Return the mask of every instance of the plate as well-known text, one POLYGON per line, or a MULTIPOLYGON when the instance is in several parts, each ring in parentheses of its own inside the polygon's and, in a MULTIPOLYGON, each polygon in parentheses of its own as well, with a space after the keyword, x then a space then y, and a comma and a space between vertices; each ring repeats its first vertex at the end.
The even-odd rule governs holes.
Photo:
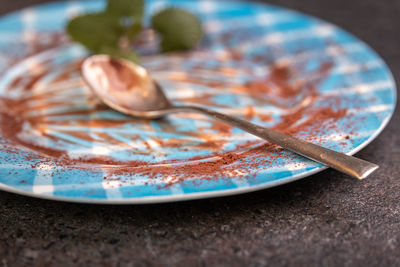
MULTIPOLYGON (((91 95, 80 74, 80 64, 88 54, 84 48, 70 42, 63 32, 67 19, 79 13, 101 9, 105 3, 101 1, 60 2, 32 7, 0 18, 0 163, 0 189, 34 197, 77 202, 122 204, 167 202, 230 195, 258 190, 290 182, 324 170, 324 166, 257 138, 240 130, 198 114, 187 113, 175 114, 163 119, 150 121, 134 119, 109 109, 91 95)), ((149 28, 135 41, 136 49, 142 54, 143 64, 165 89, 167 95, 176 103, 196 104, 244 118, 253 122, 350 155, 362 149, 378 135, 389 121, 395 106, 395 85, 390 72, 381 58, 365 44, 332 24, 286 9, 259 3, 232 1, 147 1, 146 17, 167 6, 182 7, 195 13, 201 18, 206 34, 200 46, 189 52, 164 54, 156 53, 159 39, 149 28)))

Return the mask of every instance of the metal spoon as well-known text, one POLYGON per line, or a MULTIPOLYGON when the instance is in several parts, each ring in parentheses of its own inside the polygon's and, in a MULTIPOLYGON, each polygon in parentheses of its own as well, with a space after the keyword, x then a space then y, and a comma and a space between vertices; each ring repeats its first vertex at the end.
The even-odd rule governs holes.
POLYGON ((377 169, 378 165, 319 146, 261 126, 256 125, 247 121, 201 107, 195 106, 175 106, 167 99, 160 86, 151 77, 147 70, 140 66, 125 60, 112 58, 106 55, 95 55, 88 58, 83 62, 82 69, 83 76, 89 86, 97 97, 108 106, 120 112, 141 118, 149 119, 158 118, 171 113, 182 112, 196 112, 204 114, 225 122, 284 148, 331 167, 339 171, 359 179, 363 179, 377 169))

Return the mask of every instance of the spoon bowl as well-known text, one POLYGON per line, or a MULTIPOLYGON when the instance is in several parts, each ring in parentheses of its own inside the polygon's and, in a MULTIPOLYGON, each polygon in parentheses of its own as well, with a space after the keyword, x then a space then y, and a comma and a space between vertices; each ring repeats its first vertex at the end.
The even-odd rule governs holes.
POLYGON ((88 58, 83 62, 82 69, 82 73, 85 80, 94 94, 102 100, 105 104, 118 111, 136 117, 141 118, 152 119, 161 117, 171 112, 172 105, 165 95, 158 83, 153 80, 146 69, 130 61, 117 59, 111 57, 106 55, 95 55, 88 58))
POLYGON ((241 119, 224 114, 198 106, 175 106, 168 100, 160 85, 152 79, 148 71, 144 68, 132 62, 122 59, 118 59, 105 55, 95 55, 86 59, 82 66, 82 74, 87 83, 95 95, 105 104, 118 111, 135 117, 149 119, 158 118, 171 113, 180 112, 197 112, 225 122, 233 126, 237 127, 254 135, 313 160, 324 164, 358 179, 363 179, 369 175, 378 168, 378 165, 298 139, 293 137, 252 123, 241 119))

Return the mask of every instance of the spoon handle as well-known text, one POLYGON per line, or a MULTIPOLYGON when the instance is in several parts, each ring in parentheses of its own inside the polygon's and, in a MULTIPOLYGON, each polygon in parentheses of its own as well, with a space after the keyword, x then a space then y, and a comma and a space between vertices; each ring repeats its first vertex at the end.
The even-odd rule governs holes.
POLYGON ((268 141, 291 151, 297 153, 315 161, 319 162, 351 176, 360 179, 365 178, 379 167, 378 165, 335 151, 301 140, 274 130, 269 129, 238 118, 197 106, 176 106, 174 108, 175 112, 184 111, 190 111, 204 114, 227 123, 268 141))

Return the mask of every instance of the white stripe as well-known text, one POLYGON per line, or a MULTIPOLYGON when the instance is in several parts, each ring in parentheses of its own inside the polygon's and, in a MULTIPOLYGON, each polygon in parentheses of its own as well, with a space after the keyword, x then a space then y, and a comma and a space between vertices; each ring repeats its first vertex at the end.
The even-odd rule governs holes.
MULTIPOLYGON (((265 12, 267 13, 262 13, 255 15, 257 16, 252 16, 253 18, 253 22, 254 20, 256 24, 260 26, 268 26, 273 24, 277 22, 277 17, 272 14, 274 13, 265 12)), ((289 16, 281 16, 286 18, 289 16)))
POLYGON ((365 70, 374 68, 383 67, 384 63, 380 60, 374 60, 372 61, 367 62, 352 64, 347 64, 347 63, 340 65, 336 68, 333 70, 333 74, 342 74, 342 75, 365 71, 365 70))
POLYGON ((199 12, 208 13, 215 13, 218 7, 217 3, 213 1, 203 1, 198 3, 198 10, 199 12))
POLYGON ((104 146, 100 146, 96 145, 94 146, 93 146, 91 150, 93 156, 94 155, 103 155, 101 156, 109 155, 110 151, 110 149, 108 145, 104 146))
POLYGON ((23 24, 23 29, 22 38, 24 42, 28 43, 32 42, 33 38, 34 38, 33 31, 33 24, 36 18, 36 15, 34 9, 30 8, 28 8, 24 10, 21 15, 21 19, 23 24))
MULTIPOLYGON (((149 147, 150 145, 150 152, 151 151, 159 151, 155 153, 154 152, 154 157, 155 155, 157 161, 162 161, 166 160, 166 152, 162 153, 162 147, 160 150, 160 144, 157 142, 151 139, 144 139, 143 142, 146 142, 149 147)), ((149 149, 145 149, 148 150, 149 150, 149 149)))
MULTIPOLYGON (((334 68, 330 73, 329 75, 333 76, 334 75, 341 75, 343 76, 350 75, 358 73, 363 73, 366 69, 375 67, 379 67, 384 66, 379 62, 371 62, 370 66, 369 66, 364 69, 362 65, 360 64, 350 64, 342 65, 343 67, 334 68)), ((317 80, 321 78, 321 73, 317 72, 313 72, 313 73, 306 74, 303 79, 296 80, 299 85, 301 80, 304 84, 308 82, 316 79, 317 80)))
MULTIPOLYGON (((342 76, 358 73, 363 73, 364 71, 369 69, 383 67, 384 65, 383 61, 377 60, 373 60, 375 61, 366 62, 362 64, 348 64, 344 63, 331 71, 330 76, 337 75, 344 75, 342 76)), ((314 72, 312 73, 306 74, 295 82, 298 84, 306 83, 312 80, 321 78, 321 74, 318 72, 314 72)))
MULTIPOLYGON (((226 31, 250 29, 258 26, 261 27, 265 27, 279 24, 292 21, 296 19, 292 16, 293 12, 283 11, 277 11, 273 12, 266 12, 257 14, 256 16, 252 15, 241 16, 227 19, 214 19, 206 21, 204 24, 205 31, 210 34, 218 34, 226 31)), ((208 2, 208 4, 215 3, 213 2, 208 2)))
MULTIPOLYGON (((260 114, 264 114, 275 115, 273 114, 283 115, 291 113, 297 108, 301 106, 293 106, 293 108, 288 109, 284 108, 280 108, 275 106, 270 105, 272 106, 258 107, 253 107, 256 113, 260 114)), ((224 108, 219 107, 213 109, 219 112, 224 113, 231 115, 241 115, 245 112, 246 108, 238 108, 230 107, 224 108)))
POLYGON ((349 109, 347 112, 347 114, 356 114, 375 113, 385 112, 391 109, 392 109, 393 106, 389 104, 385 105, 377 105, 364 108, 359 108, 349 109))
MULTIPOLYGON (((271 33, 259 39, 255 40, 251 40, 244 42, 240 43, 236 48, 241 50, 252 49, 256 46, 265 45, 276 45, 290 41, 294 41, 298 39, 303 39, 315 36, 317 37, 326 37, 325 35, 321 36, 321 31, 323 32, 325 31, 320 29, 327 29, 327 24, 323 24, 315 26, 305 29, 301 29, 285 32, 279 31, 271 33)), ((326 34, 328 33, 323 33, 326 34)))
MULTIPOLYGON (((145 149, 146 147, 142 141, 135 141, 128 138, 126 138, 120 135, 113 132, 108 132, 107 135, 132 147, 136 149, 145 149)), ((116 149, 112 149, 111 148, 109 144, 108 146, 112 151, 122 149, 118 146, 115 146, 116 149)), ((114 146, 112 147, 114 148, 114 146)))
POLYGON ((82 10, 82 6, 77 2, 75 1, 71 1, 73 2, 69 2, 68 5, 66 12, 68 18, 71 18, 76 16, 80 14, 82 10))
POLYGON ((0 32, 0 43, 4 41, 4 42, 7 41, 19 38, 21 35, 21 33, 19 32, 7 32, 3 30, 3 31, 0 32))
POLYGON ((206 22, 204 25, 205 32, 210 33, 219 33, 223 31, 223 24, 221 20, 213 20, 206 22))
POLYGON ((52 181, 52 175, 53 171, 55 168, 55 166, 50 164, 40 164, 36 169, 36 175, 34 179, 32 191, 34 192, 32 193, 43 194, 49 194, 51 195, 54 191, 54 187, 52 181))
POLYGON ((323 49, 319 49, 321 48, 307 50, 303 52, 298 53, 282 57, 279 59, 277 64, 281 64, 285 63, 287 64, 293 62, 298 62, 306 60, 310 60, 312 58, 320 55, 327 56, 334 56, 346 53, 347 54, 351 53, 352 52, 360 51, 365 49, 364 45, 363 45, 359 43, 351 43, 341 46, 335 45, 331 45, 323 47, 323 49))
POLYGON ((160 146, 160 144, 151 139, 147 139, 149 140, 144 140, 150 147, 153 151, 153 149, 158 149, 160 146))
POLYGON ((122 199, 122 194, 119 189, 121 187, 121 183, 118 181, 113 181, 111 180, 107 181, 107 179, 102 182, 102 186, 106 193, 107 199, 122 199))
POLYGON ((315 31, 317 35, 318 36, 323 37, 332 36, 335 32, 335 28, 330 24, 321 24, 316 27, 315 26, 315 31))
POLYGON ((307 166, 308 165, 304 162, 297 162, 295 163, 290 163, 285 165, 285 169, 289 170, 290 171, 301 170, 306 168, 307 166))
POLYGON ((373 135, 376 131, 376 129, 372 130, 359 132, 357 132, 351 135, 350 134, 345 132, 339 133, 334 133, 330 135, 320 137, 320 140, 323 141, 340 141, 347 140, 346 137, 349 136, 350 138, 349 140, 353 139, 351 138, 356 138, 369 136, 373 135))
POLYGON ((2 162, 0 166, 1 169, 20 169, 27 170, 32 169, 31 165, 21 164, 6 164, 2 162))
POLYGON ((351 87, 338 88, 330 90, 325 92, 321 92, 321 94, 325 96, 329 96, 347 94, 355 94, 353 93, 361 94, 365 94, 374 92, 382 90, 393 89, 394 85, 392 81, 376 81, 378 82, 370 83, 363 83, 357 84, 351 87))
POLYGON ((149 6, 149 13, 152 14, 156 13, 160 11, 166 7, 166 2, 162 1, 157 1, 153 3, 149 6))
POLYGON ((35 20, 36 19, 36 15, 34 9, 32 8, 26 8, 28 9, 24 9, 21 15, 21 19, 25 30, 31 30, 32 28, 32 24, 35 20))
POLYGON ((184 194, 184 193, 181 186, 178 184, 176 184, 169 187, 169 188, 172 194, 175 195, 180 195, 184 194))
POLYGON ((250 186, 248 182, 244 179, 236 178, 237 179, 233 179, 231 180, 233 184, 234 184, 239 188, 245 188, 250 186))
MULTIPOLYGON (((181 186, 182 185, 176 184, 172 184, 174 185, 169 186, 169 188, 172 194, 175 195, 179 195, 184 194, 183 190, 181 186)), ((171 176, 167 176, 164 183, 169 184, 177 181, 171 176)))

